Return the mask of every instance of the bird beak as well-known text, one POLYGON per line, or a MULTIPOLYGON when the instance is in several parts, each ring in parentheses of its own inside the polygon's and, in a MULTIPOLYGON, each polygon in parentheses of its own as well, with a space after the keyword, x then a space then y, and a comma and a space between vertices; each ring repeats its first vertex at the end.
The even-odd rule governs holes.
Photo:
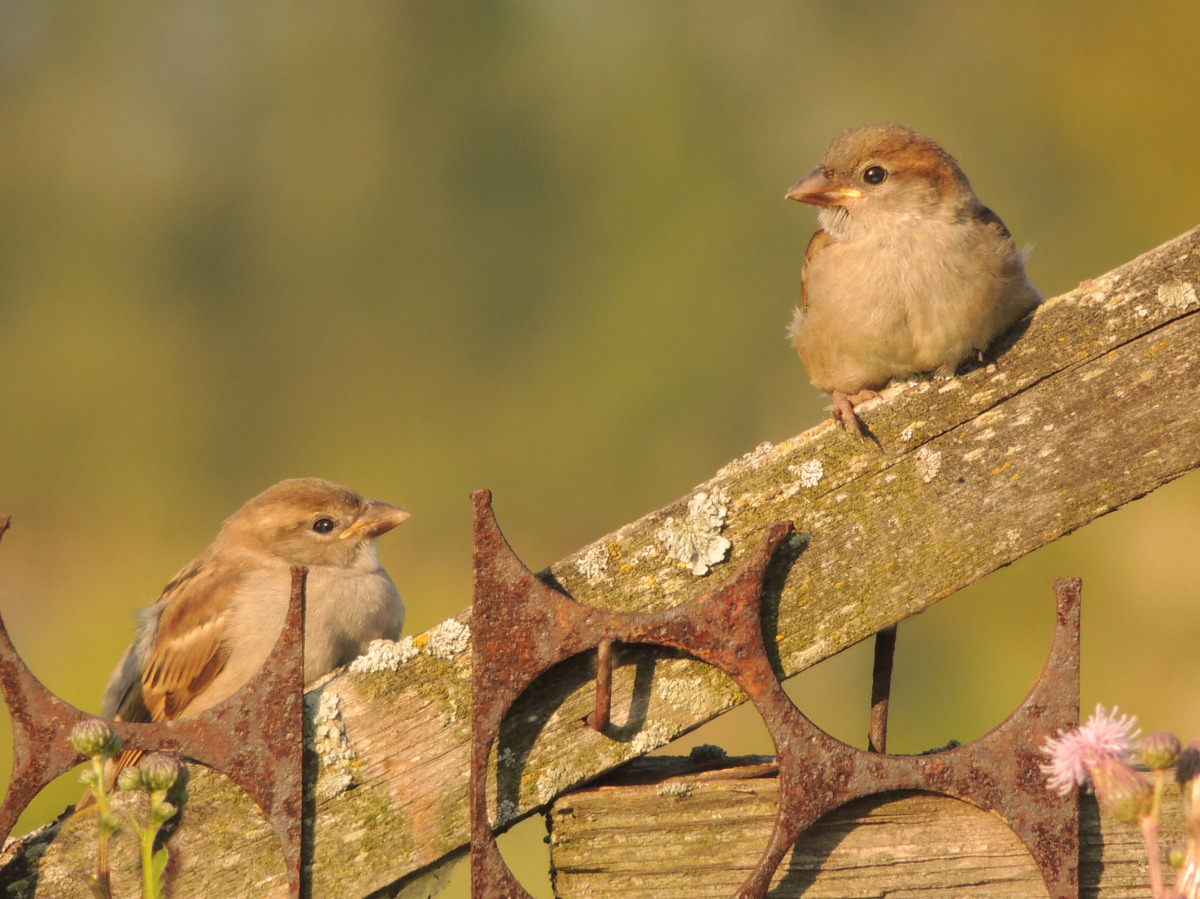
POLYGON ((361 517, 340 534, 341 540, 357 538, 372 539, 394 528, 409 517, 409 513, 404 509, 382 502, 370 501, 361 517))
POLYGON ((790 199, 818 206, 833 206, 842 204, 845 200, 858 199, 863 196, 861 191, 846 186, 830 179, 822 167, 818 167, 792 186, 785 195, 785 199, 790 199))

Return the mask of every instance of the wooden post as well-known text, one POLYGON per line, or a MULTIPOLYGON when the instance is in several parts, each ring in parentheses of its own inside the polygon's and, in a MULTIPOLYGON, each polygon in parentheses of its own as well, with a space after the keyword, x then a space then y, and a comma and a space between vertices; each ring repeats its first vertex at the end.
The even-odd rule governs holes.
MULTIPOLYGON (((658 757, 638 760, 610 778, 559 798, 549 811, 551 856, 559 898, 614 896, 630 899, 727 899, 753 867, 772 829, 777 802, 776 767, 766 758, 731 759, 717 767, 690 763, 687 759, 658 757)), ((892 793, 852 802, 827 816, 805 833, 781 864, 770 894, 774 899, 842 899, 849 896, 918 895, 927 899, 1035 899, 1046 896, 1040 873, 1018 838, 995 816, 960 801, 930 794, 892 793)), ((1146 859, 1139 828, 1122 824, 1098 808, 1094 795, 1084 794, 1081 804, 1080 894, 1089 897, 1150 896, 1146 859)), ((1165 794, 1163 844, 1184 839, 1178 791, 1171 783, 1165 794)))

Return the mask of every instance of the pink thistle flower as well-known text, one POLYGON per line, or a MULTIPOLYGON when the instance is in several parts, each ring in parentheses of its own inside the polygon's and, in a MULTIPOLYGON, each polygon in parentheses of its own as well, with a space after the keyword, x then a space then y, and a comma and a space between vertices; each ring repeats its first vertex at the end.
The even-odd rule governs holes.
POLYGON ((1120 715, 1116 707, 1109 714, 1098 703, 1093 714, 1081 727, 1048 739, 1043 750, 1050 758, 1050 762, 1041 766, 1043 773, 1047 776, 1049 788, 1062 795, 1088 783, 1090 772, 1103 762, 1111 760, 1126 763, 1130 760, 1134 743, 1141 731, 1135 730, 1136 718, 1128 715, 1120 715))

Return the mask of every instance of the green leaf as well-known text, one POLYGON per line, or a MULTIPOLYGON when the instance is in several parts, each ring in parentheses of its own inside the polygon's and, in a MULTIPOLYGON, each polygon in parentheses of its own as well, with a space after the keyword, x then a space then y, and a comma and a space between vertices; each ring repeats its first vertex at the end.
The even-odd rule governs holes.
POLYGON ((168 863, 169 855, 167 850, 164 846, 152 855, 152 874, 156 884, 161 885, 161 881, 162 875, 168 863))

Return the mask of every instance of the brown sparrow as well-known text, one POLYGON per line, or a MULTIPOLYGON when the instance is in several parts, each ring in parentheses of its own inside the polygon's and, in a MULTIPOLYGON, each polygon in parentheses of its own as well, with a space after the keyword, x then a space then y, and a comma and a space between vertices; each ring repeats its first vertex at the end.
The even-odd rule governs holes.
POLYGON ((807 247, 801 281, 801 301, 788 332, 814 384, 833 398, 832 416, 862 437, 854 406, 872 396, 890 380, 928 371, 950 378, 962 362, 983 352, 992 342, 1042 300, 1026 276, 1022 255, 999 216, 981 204, 954 159, 933 141, 902 125, 880 124, 848 130, 833 141, 819 166, 790 188, 785 197, 821 207, 818 227, 807 247))
MULTIPOLYGON (((283 480, 259 494, 226 519, 214 542, 171 580, 155 604, 139 613, 138 633, 112 675, 103 699, 103 715, 127 721, 159 721, 195 715, 233 694, 257 672, 273 648, 282 629, 290 596, 290 566, 307 565, 304 676, 308 683, 359 656, 374 638, 398 639, 406 611, 393 582, 381 566, 373 539, 407 519, 407 511, 388 504, 366 500, 341 484, 314 478, 283 480)), ((134 753, 118 762, 118 767, 133 763, 134 753)))

